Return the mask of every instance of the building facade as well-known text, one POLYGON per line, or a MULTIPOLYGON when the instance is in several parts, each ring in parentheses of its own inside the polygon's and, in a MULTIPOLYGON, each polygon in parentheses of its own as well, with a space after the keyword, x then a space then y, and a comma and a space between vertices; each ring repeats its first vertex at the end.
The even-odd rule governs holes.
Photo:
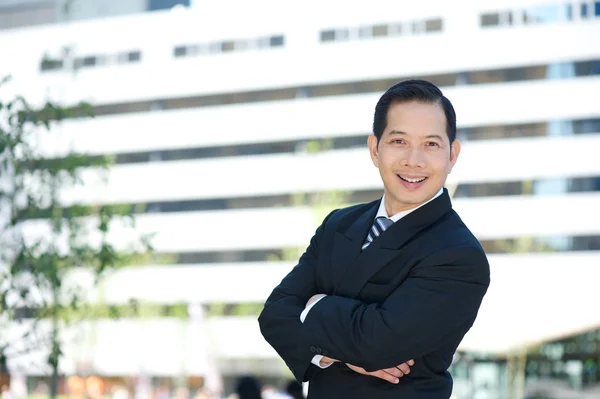
MULTIPOLYGON (((45 156, 56 158, 70 149, 116 158, 106 185, 87 173, 83 188, 64 192, 64 203, 139 204, 137 231, 156 234, 153 241, 157 255, 155 264, 124 270, 109 278, 101 289, 105 302, 125 305, 133 300, 156 306, 184 308, 187 319, 105 320, 87 324, 68 351, 62 370, 68 375, 85 373, 113 377, 143 374, 153 378, 206 377, 216 365, 225 378, 250 371, 274 378, 287 375, 275 352, 261 339, 255 313, 270 291, 291 268, 298 248, 304 248, 327 208, 380 198, 382 188, 376 169, 371 166, 366 146, 376 100, 390 85, 407 78, 424 78, 438 85, 455 105, 463 152, 447 183, 456 210, 484 245, 492 268, 492 285, 473 330, 465 337, 455 367, 455 397, 466 397, 481 389, 502 393, 516 354, 526 352, 533 356, 524 365, 529 382, 547 377, 581 390, 599 383, 600 345, 597 340, 600 318, 592 305, 600 270, 600 103, 600 1, 488 1, 460 3, 431 0, 416 3, 313 1, 291 4, 273 1, 197 1, 164 11, 143 12, 164 7, 156 2, 73 2, 71 19, 59 18, 54 1, 42 23, 11 2, 0 3, 0 75, 12 74, 11 90, 39 105, 49 98, 67 105, 83 100, 93 103, 96 118, 65 121, 41 141, 45 156), (583 339, 585 350, 576 349, 569 343, 583 339)), ((37 373, 15 358, 11 366, 23 374, 37 373)), ((42 230, 43 221, 31 221, 25 229, 33 235, 42 230)), ((127 241, 126 234, 116 230, 113 239, 117 244, 127 241)))

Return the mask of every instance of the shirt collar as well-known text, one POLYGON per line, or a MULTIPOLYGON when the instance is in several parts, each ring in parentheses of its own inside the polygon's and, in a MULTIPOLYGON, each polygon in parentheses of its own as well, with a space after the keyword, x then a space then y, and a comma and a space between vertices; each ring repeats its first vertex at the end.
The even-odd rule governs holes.
POLYGON ((385 193, 380 201, 380 205, 376 217, 385 217, 391 219, 394 223, 410 213, 439 197, 443 192, 443 186, 438 193, 426 202, 414 208, 404 211, 403 211, 391 216, 388 215, 385 206, 385 193))

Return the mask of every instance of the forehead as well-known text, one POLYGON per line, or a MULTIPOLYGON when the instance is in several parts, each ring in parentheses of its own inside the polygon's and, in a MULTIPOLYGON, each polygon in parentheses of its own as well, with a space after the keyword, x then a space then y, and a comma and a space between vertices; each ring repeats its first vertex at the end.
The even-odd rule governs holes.
POLYGON ((434 134, 443 134, 442 137, 446 136, 446 119, 444 111, 441 104, 410 101, 412 102, 400 102, 392 103, 388 109, 386 129, 383 134, 388 134, 391 130, 402 131, 408 135, 423 136, 434 134))

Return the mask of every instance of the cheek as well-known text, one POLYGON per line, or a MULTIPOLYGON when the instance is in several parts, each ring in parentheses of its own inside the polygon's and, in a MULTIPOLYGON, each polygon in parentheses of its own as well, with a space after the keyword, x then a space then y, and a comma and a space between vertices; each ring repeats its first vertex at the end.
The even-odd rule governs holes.
POLYGON ((446 174, 450 172, 452 166, 448 156, 443 156, 440 154, 432 154, 428 161, 428 165, 431 170, 436 173, 440 173, 446 174))

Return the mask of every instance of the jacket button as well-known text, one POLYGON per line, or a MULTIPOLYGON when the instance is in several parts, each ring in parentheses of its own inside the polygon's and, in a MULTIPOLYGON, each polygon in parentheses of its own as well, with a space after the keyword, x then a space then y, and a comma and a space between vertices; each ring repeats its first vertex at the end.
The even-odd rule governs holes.
POLYGON ((314 353, 316 352, 316 348, 313 346, 311 346, 310 349, 311 352, 314 353))
POLYGON ((316 353, 319 354, 323 353, 322 352, 322 349, 319 347, 316 348, 316 353))

